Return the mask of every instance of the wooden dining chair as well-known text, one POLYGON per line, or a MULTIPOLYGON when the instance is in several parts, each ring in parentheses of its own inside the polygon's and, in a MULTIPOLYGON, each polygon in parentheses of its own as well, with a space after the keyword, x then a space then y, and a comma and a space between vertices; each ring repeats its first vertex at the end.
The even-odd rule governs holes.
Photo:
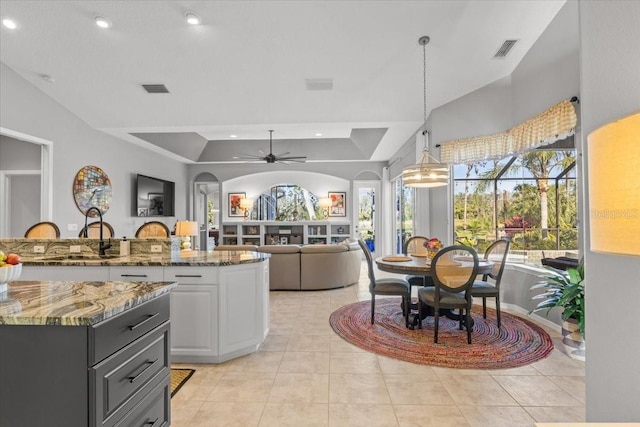
MULTIPOLYGON (((94 238, 96 239, 100 237, 100 221, 95 222, 91 223, 86 226, 87 230, 87 238, 94 238)), ((103 239, 110 238, 114 238, 114 230, 112 226, 107 222, 103 222, 103 239)), ((85 228, 83 228, 80 232, 78 237, 83 238, 85 234, 85 228)))
MULTIPOLYGON (((424 243, 428 241, 428 238, 423 236, 412 236, 407 240, 403 246, 403 254, 406 255, 422 256, 426 257, 427 251, 424 243)), ((409 283, 411 291, 414 286, 433 286, 433 281, 428 277, 417 275, 407 275, 405 278, 409 283)))
POLYGON ((170 231, 168 227, 163 223, 159 221, 149 221, 140 226, 137 230, 135 234, 135 238, 166 238, 170 237, 170 231))
POLYGON ((487 248, 484 254, 484 258, 493 262, 492 271, 483 275, 481 280, 474 280, 471 292, 473 297, 481 297, 483 302, 483 317, 486 318, 486 298, 495 298, 497 324, 499 329, 501 325, 500 304, 500 285, 510 245, 510 240, 502 239, 494 242, 487 248), (493 280, 493 283, 489 282, 489 278, 493 280))
POLYGON ((358 243, 365 255, 367 261, 369 282, 369 290, 371 294, 371 324, 374 324, 375 304, 375 295, 396 295, 402 297, 403 314, 405 317, 405 326, 409 327, 410 298, 411 300, 409 283, 404 278, 390 278, 376 279, 373 264, 373 259, 372 254, 363 240, 359 238, 358 243))
POLYGON ((34 238, 51 239, 60 238, 60 232, 59 228, 55 223, 51 222, 40 222, 31 226, 25 233, 25 238, 34 238))
POLYGON ((419 308, 418 327, 422 329, 422 314, 425 304, 434 308, 434 343, 438 343, 438 334, 440 309, 459 309, 459 326, 462 331, 464 318, 467 331, 467 342, 471 344, 472 323, 470 314, 473 299, 471 289, 478 271, 479 263, 477 252, 471 247, 460 245, 455 245, 441 249, 431 261, 431 269, 434 287, 423 287, 418 290, 419 308), (466 257, 466 261, 456 261, 453 255, 466 257))

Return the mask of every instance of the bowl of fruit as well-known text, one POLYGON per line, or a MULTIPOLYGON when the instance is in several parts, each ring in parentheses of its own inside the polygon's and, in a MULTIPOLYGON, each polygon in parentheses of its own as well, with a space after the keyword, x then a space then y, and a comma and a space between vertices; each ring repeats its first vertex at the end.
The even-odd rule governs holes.
POLYGON ((0 293, 6 292, 7 288, 7 283, 18 279, 21 274, 22 269, 22 265, 20 262, 20 258, 17 254, 13 253, 6 254, 0 250, 0 293))

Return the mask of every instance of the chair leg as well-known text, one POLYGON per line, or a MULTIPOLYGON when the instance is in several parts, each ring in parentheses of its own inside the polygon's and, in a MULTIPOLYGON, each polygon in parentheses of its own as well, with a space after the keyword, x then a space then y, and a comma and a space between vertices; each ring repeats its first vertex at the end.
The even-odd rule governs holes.
POLYGON ((500 299, 498 295, 496 298, 496 306, 497 320, 498 328, 502 327, 501 326, 501 320, 500 303, 500 299))
POLYGON ((471 344, 472 343, 471 339, 471 335, 472 329, 471 322, 470 309, 467 309, 466 312, 466 322, 467 334, 467 338, 468 344, 471 344))
POLYGON ((460 308, 459 313, 459 330, 463 330, 463 315, 464 313, 462 308, 460 308))
POLYGON ((405 327, 408 328, 409 328, 409 322, 410 302, 410 296, 411 295, 403 297, 403 298, 405 305, 405 327))
POLYGON ((487 319, 486 318, 486 297, 484 297, 482 298, 483 304, 483 318, 487 319))
POLYGON ((418 297, 418 329, 422 329, 422 302, 421 302, 418 297))
POLYGON ((375 300, 375 296, 373 293, 371 296, 371 324, 374 324, 374 318, 375 300))
POLYGON ((438 341, 439 318, 439 308, 435 306, 434 311, 434 343, 437 343, 438 341))

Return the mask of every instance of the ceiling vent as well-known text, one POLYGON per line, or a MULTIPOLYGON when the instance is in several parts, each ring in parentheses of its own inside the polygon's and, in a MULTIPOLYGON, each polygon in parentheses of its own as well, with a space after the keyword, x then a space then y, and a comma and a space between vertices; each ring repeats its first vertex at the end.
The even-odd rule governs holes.
POLYGON ((333 78, 315 78, 313 79, 305 79, 305 85, 307 90, 333 90, 333 78))
POLYGON ((165 85, 161 84, 143 84, 142 86, 147 92, 148 93, 152 94, 161 93, 169 93, 169 92, 165 85))
POLYGON ((504 59, 509 53, 518 40, 505 40, 494 56, 493 59, 504 59))

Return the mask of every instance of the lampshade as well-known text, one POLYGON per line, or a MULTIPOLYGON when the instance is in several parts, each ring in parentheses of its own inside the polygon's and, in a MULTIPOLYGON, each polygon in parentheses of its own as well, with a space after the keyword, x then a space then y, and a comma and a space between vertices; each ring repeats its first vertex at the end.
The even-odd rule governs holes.
POLYGON ((332 206, 332 199, 327 197, 328 198, 320 198, 318 201, 318 203, 319 207, 324 208, 328 208, 332 206))
POLYGON ((198 232, 198 223, 195 221, 178 221, 176 225, 176 236, 197 236, 198 232))
MULTIPOLYGON (((421 132, 424 146, 420 161, 416 164, 410 165, 404 168, 402 174, 403 185, 409 187, 426 188, 444 186, 448 184, 449 180, 449 167, 445 164, 440 163, 429 154, 429 131, 424 127, 421 132)), ((427 122, 427 106, 426 89, 427 85, 426 70, 426 46, 431 39, 427 36, 423 36, 418 40, 423 49, 423 80, 424 84, 423 97, 423 118, 425 127, 427 122)))
POLYGON ((250 209, 253 205, 254 202, 253 199, 245 198, 241 199, 240 200, 240 207, 243 209, 250 209))
POLYGON ((640 112, 608 124, 592 132, 588 137, 588 156, 590 233, 591 251, 633 255, 640 255, 640 180, 638 176, 640 169, 640 112))

